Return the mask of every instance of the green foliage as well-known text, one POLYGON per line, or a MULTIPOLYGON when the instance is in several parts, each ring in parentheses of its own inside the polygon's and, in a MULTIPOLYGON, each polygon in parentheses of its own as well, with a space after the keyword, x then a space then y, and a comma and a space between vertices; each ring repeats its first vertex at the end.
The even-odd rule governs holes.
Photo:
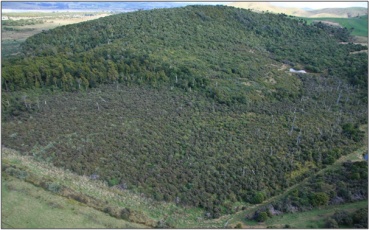
POLYGON ((337 222, 337 221, 331 218, 327 219, 327 220, 325 224, 325 227, 328 228, 337 228, 335 229, 339 228, 339 226, 337 222))
POLYGON ((343 28, 336 26, 329 25, 320 21, 318 22, 313 22, 312 24, 319 28, 323 29, 325 31, 335 37, 341 41, 349 41, 350 39, 350 33, 352 32, 353 28, 351 29, 343 28))
POLYGON ((341 227, 350 228, 367 228, 368 226, 368 209, 366 208, 361 208, 356 210, 356 211, 352 213, 348 213, 347 211, 339 211, 335 212, 333 216, 329 218, 326 224, 326 227, 331 228, 337 228, 341 227))
POLYGON ((33 19, 25 19, 13 20, 9 19, 11 20, 2 20, 1 23, 3 27, 6 26, 21 26, 30 25, 43 24, 44 22, 43 20, 33 19))
MULTIPOLYGON (((20 100, 19 106, 25 109, 16 116, 9 114, 3 117, 2 137, 7 146, 26 152, 40 160, 48 160, 56 166, 65 168, 83 175, 99 174, 101 180, 105 180, 113 186, 122 181, 130 188, 134 189, 158 200, 176 201, 176 197, 180 198, 179 204, 192 205, 204 208, 208 213, 219 215, 230 212, 231 207, 222 206, 230 194, 234 194, 236 200, 244 200, 250 202, 254 196, 267 198, 279 193, 299 179, 291 178, 286 174, 297 170, 298 165, 313 164, 312 172, 318 167, 325 153, 339 157, 353 148, 354 142, 340 134, 341 124, 332 125, 331 121, 336 121, 338 114, 316 106, 312 99, 296 103, 287 99, 271 103, 255 101, 251 106, 247 104, 235 106, 216 103, 199 92, 191 92, 185 93, 178 89, 129 86, 112 84, 93 89, 85 93, 74 93, 56 92, 52 94, 45 92, 34 97, 27 93, 27 108, 22 98, 23 92, 18 99, 17 94, 7 93, 10 102, 20 100), (297 146, 298 129, 290 132, 294 107, 299 105, 306 109, 304 114, 297 109, 295 125, 306 132, 297 146), (294 158, 283 153, 294 152, 294 158), (331 137, 330 132, 340 131, 331 137), (320 127, 321 135, 316 127, 320 127)), ((307 91, 301 93, 307 97, 318 96, 334 102, 337 97, 323 88, 323 92, 307 91)), ((353 111, 360 111, 364 109, 361 104, 354 110, 350 107, 343 110, 342 115, 343 120, 354 117, 353 111)), ((312 89, 318 89, 323 83, 305 79, 303 84, 312 89)), ((309 194, 304 195, 300 189, 298 195, 302 206, 309 205, 309 194)), ((366 177, 362 167, 355 167, 349 174, 359 173, 363 181, 366 177)), ((340 176, 328 174, 334 183, 348 174, 341 173, 340 176)), ((350 94, 348 100, 355 100, 350 94)), ((302 178, 307 176, 303 174, 296 178, 302 178)), ((346 188, 342 191, 355 191, 346 188)))
POLYGON ((21 31, 25 32, 26 31, 32 31, 35 29, 33 28, 24 28, 8 27, 4 26, 3 28, 2 26, 2 30, 7 31, 17 31, 17 32, 21 31))
POLYGON ((115 178, 110 178, 112 179, 108 180, 108 185, 110 186, 114 186, 119 184, 119 179, 115 178))
POLYGON ((363 140, 364 136, 365 133, 363 131, 359 130, 359 126, 351 123, 347 123, 342 126, 343 131, 342 131, 347 137, 352 139, 357 142, 363 140))
POLYGON ((238 224, 234 227, 237 229, 241 229, 242 227, 242 223, 238 222, 240 223, 236 223, 238 224))
MULTIPOLYGON (((241 86, 235 91, 235 78, 243 79, 248 78, 258 83, 262 82, 261 76, 271 71, 267 64, 275 61, 301 65, 313 72, 322 72, 330 68, 335 70, 337 75, 344 77, 342 68, 348 68, 344 63, 353 45, 340 45, 336 41, 349 39, 346 29, 332 28, 322 24, 314 25, 306 25, 300 20, 292 19, 283 15, 254 13, 250 11, 221 6, 189 6, 184 8, 160 9, 115 15, 74 25, 63 26, 41 33, 29 38, 22 44, 23 56, 13 63, 6 63, 3 67, 3 89, 9 90, 31 88, 39 86, 49 88, 54 86, 67 91, 81 90, 79 79, 83 77, 89 82, 88 87, 94 87, 98 84, 118 82, 141 84, 145 83, 155 86, 159 84, 167 84, 187 90, 200 90, 222 103, 247 103, 246 87, 241 86), (14 76, 11 72, 15 64, 22 72, 20 76, 14 76), (123 21, 131 23, 119 23, 123 21), (208 50, 212 50, 211 56, 208 50)), ((365 56, 350 65, 367 65, 365 56)), ((363 76, 364 68, 349 70, 359 72, 358 76, 363 76)), ((361 84, 356 81, 352 84, 361 84)))
POLYGON ((350 214, 346 211, 338 211, 334 213, 333 218, 338 224, 338 225, 342 225, 350 227, 353 223, 353 221, 350 214))
POLYGON ((326 193, 322 192, 317 192, 319 193, 314 193, 311 198, 310 201, 310 202, 314 207, 319 206, 327 205, 329 200, 329 196, 326 193))
POLYGON ((308 22, 308 24, 314 23, 316 21, 327 21, 337 23, 346 28, 347 28, 347 30, 351 32, 351 35, 368 37, 368 17, 369 16, 365 15, 363 16, 347 18, 303 18, 304 20, 308 22))
POLYGON ((268 218, 268 214, 265 212, 261 212, 258 214, 257 221, 260 222, 265 222, 268 218))
MULTIPOLYGON (((356 147, 357 127, 346 127, 346 123, 363 123, 367 118, 367 105, 363 99, 367 94, 367 56, 349 54, 362 47, 339 44, 340 38, 327 32, 325 28, 305 24, 301 21, 281 15, 263 14, 222 6, 193 6, 181 8, 152 10, 120 14, 74 25, 64 26, 30 37, 22 46, 22 54, 2 62, 2 141, 8 146, 28 154, 39 160, 44 160, 82 175, 97 174, 112 187, 124 182, 130 188, 152 198, 203 208, 207 218, 215 218, 233 211, 230 200, 257 203, 277 194, 326 165, 330 164, 356 147), (278 69, 283 65, 308 67, 319 74, 294 75, 278 69)), ((335 172, 309 182, 309 186, 299 189, 276 206, 278 210, 288 211, 294 209, 326 204, 336 194, 349 201, 357 189, 361 198, 365 195, 362 182, 367 178, 364 165, 346 165, 342 174, 335 172)))
POLYGON ((256 204, 262 203, 265 199, 265 195, 261 192, 256 192, 252 198, 251 203, 256 204))
POLYGON ((20 169, 15 168, 11 167, 9 167, 5 169, 5 173, 7 173, 7 174, 18 178, 23 180, 28 177, 28 173, 27 172, 20 169))
POLYGON ((368 208, 364 208, 357 210, 352 216, 353 222, 353 226, 357 228, 368 228, 368 208))
POLYGON ((57 183, 49 183, 47 187, 48 190, 54 193, 58 193, 61 189, 61 186, 57 183))
MULTIPOLYGON (((259 210, 264 211, 273 206, 276 211, 287 213, 294 211, 305 211, 310 210, 314 207, 319 207, 325 205, 334 205, 342 203, 350 203, 359 200, 366 200, 368 195, 368 173, 367 175, 368 167, 366 160, 359 162, 348 162, 344 163, 338 168, 334 170, 328 170, 322 175, 319 174, 310 178, 305 182, 289 193, 276 201, 263 205, 259 210)), ((346 212, 337 212, 332 218, 340 225, 348 226, 352 221, 345 217, 348 216, 346 212)))
POLYGON ((126 208, 125 208, 121 210, 120 217, 125 220, 129 220, 130 215, 131 213, 130 209, 126 208))

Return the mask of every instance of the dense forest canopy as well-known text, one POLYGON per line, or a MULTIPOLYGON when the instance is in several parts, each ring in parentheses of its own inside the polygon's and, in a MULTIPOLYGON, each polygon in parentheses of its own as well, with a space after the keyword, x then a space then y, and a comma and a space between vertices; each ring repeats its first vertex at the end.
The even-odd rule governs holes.
POLYGON ((64 26, 30 37, 23 45, 23 58, 15 61, 12 65, 18 65, 17 71, 9 65, 3 64, 3 89, 8 90, 55 85, 66 90, 75 90, 84 86, 94 87, 98 83, 121 81, 148 81, 154 84, 158 81, 171 82, 176 81, 176 75, 185 75, 177 78, 178 85, 187 88, 202 87, 215 88, 211 85, 216 81, 229 81, 234 78, 255 78, 263 73, 273 71, 267 64, 277 61, 299 66, 313 72, 329 72, 335 74, 351 71, 350 81, 361 86, 367 86, 367 78, 362 74, 367 66, 356 61, 351 70, 347 70, 357 56, 363 59, 363 55, 359 54, 348 57, 349 52, 364 49, 359 45, 348 44, 344 45, 337 42, 349 40, 349 31, 319 23, 312 26, 308 25, 302 20, 291 20, 285 15, 267 14, 258 14, 245 10, 222 6, 190 6, 182 8, 149 10, 116 15, 75 25, 64 26))
MULTIPOLYGON (((72 25, 62 26, 30 37, 22 44, 22 54, 2 61, 2 138, 5 145, 32 155, 36 158, 84 175, 98 175, 110 185, 139 191, 158 200, 174 201, 179 204, 199 206, 205 209, 209 218, 232 212, 232 204, 238 201, 256 203, 281 192, 291 185, 358 147, 362 143, 364 134, 358 127, 367 122, 367 53, 356 52, 367 48, 350 42, 350 31, 320 23, 309 25, 303 20, 295 19, 282 14, 259 13, 223 6, 189 6, 184 8, 159 9, 120 14, 72 25), (291 67, 307 70, 308 74, 291 74, 286 71, 291 67)), ((314 207, 317 201, 313 200, 304 206, 314 207)))

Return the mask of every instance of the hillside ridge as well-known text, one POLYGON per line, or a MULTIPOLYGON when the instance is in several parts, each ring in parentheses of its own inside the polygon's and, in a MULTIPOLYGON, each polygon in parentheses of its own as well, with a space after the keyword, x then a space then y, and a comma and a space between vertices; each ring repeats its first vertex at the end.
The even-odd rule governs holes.
POLYGON ((230 6, 246 9, 250 9, 257 12, 264 12, 281 13, 298 17, 302 17, 315 18, 322 17, 345 18, 349 18, 361 16, 369 14, 367 8, 361 7, 356 7, 338 8, 332 7, 334 8, 327 8, 311 10, 307 10, 298 8, 288 7, 283 7, 275 6, 268 2, 234 2, 227 4, 230 6))

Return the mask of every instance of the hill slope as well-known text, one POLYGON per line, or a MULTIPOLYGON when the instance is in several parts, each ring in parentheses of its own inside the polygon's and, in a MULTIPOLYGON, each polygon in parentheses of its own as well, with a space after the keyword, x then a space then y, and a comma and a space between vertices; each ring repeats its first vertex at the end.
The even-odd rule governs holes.
POLYGON ((301 17, 316 18, 320 17, 343 18, 350 18, 360 16, 368 15, 368 9, 361 7, 336 8, 327 8, 315 10, 306 10, 298 8, 288 7, 281 7, 275 6, 270 3, 266 2, 233 2, 228 4, 229 6, 246 9, 250 9, 257 12, 269 12, 278 14, 278 13, 301 17))
POLYGON ((238 203, 255 203, 275 195, 357 147, 364 136, 358 125, 367 122, 367 56, 363 53, 350 54, 367 48, 349 43, 349 31, 321 24, 307 25, 304 21, 274 14, 259 14, 245 10, 221 6, 193 6, 181 8, 144 11, 116 15, 77 24, 64 26, 30 37, 22 46, 22 55, 2 62, 2 140, 5 145, 42 160, 83 175, 97 176, 111 186, 137 191, 153 198, 202 208, 207 218, 216 218, 223 214, 232 213, 238 203), (308 74, 294 74, 287 72, 290 67, 307 69, 308 74))
POLYGON ((353 28, 353 31, 350 33, 355 36, 359 36, 368 37, 368 17, 366 16, 359 16, 361 17, 349 18, 304 18, 308 23, 317 22, 317 21, 330 22, 334 23, 343 27, 345 27, 349 29, 353 28))
POLYGON ((308 11, 308 12, 307 16, 310 17, 314 18, 321 17, 343 18, 350 18, 368 15, 368 10, 367 8, 359 7, 350 7, 348 8, 328 8, 316 10, 308 11))
POLYGON ((229 5, 229 6, 246 9, 250 9, 257 12, 268 11, 272 13, 285 13, 283 14, 298 16, 298 15, 303 16, 309 14, 305 10, 297 8, 291 8, 285 7, 287 8, 275 6, 270 3, 266 2, 233 2, 227 5, 229 5))

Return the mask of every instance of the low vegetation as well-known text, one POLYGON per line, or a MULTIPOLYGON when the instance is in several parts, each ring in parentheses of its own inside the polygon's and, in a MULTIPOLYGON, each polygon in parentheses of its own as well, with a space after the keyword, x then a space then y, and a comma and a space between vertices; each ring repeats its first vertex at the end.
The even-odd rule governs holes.
POLYGON ((288 194, 277 200, 263 205, 254 215, 249 217, 251 219, 260 220, 260 213, 270 213, 270 216, 279 213, 286 213, 311 210, 312 208, 330 205, 338 205, 338 204, 354 202, 360 200, 365 200, 368 195, 367 188, 368 171, 367 162, 363 161, 358 162, 344 162, 340 168, 331 170, 325 170, 325 173, 321 174, 317 174, 302 183, 297 187, 291 190, 288 194))
POLYGON ((3 27, 6 26, 23 26, 28 25, 43 24, 44 22, 44 20, 32 19, 21 19, 19 20, 2 20, 1 23, 3 27))
POLYGON ((108 215, 69 199, 64 198, 41 189, 21 180, 8 177, 2 180, 2 228, 76 228, 146 228, 146 226, 132 223, 123 220, 119 220, 108 215))

